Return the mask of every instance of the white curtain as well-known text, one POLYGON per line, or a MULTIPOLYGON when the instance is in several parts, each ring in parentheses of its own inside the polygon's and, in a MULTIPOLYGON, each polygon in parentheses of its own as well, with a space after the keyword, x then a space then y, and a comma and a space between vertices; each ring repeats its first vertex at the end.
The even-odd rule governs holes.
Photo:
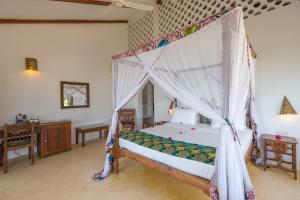
MULTIPOLYGON (((112 118, 111 126, 109 132, 106 142, 106 148, 108 149, 113 147, 114 143, 114 137, 116 130, 118 122, 118 111, 130 101, 143 87, 147 82, 149 78, 146 72, 141 64, 139 64, 135 57, 130 57, 132 58, 128 58, 121 60, 114 60, 112 64, 113 72, 113 106, 114 110, 112 118)), ((111 168, 112 156, 110 153, 107 153, 104 167, 103 171, 95 175, 93 179, 101 179, 107 177, 109 173, 111 168)))
MULTIPOLYGON (((256 109, 256 101, 255 97, 256 91, 256 81, 255 77, 256 71, 256 62, 258 61, 251 56, 249 58, 250 69, 251 73, 251 87, 250 104, 250 113, 252 121, 254 121, 256 125, 256 131, 255 135, 257 144, 257 146, 262 152, 263 150, 263 145, 261 141, 260 127, 258 122, 259 120, 256 109)), ((263 156, 263 154, 261 154, 260 157, 257 157, 256 163, 258 164, 262 164, 263 156)), ((249 55, 252 53, 250 49, 249 50, 249 55)), ((260 155, 255 155, 258 156, 259 156, 260 155)))
POLYGON ((174 42, 164 47, 137 55, 137 56, 148 72, 151 78, 168 93, 176 98, 185 105, 193 109, 215 121, 222 123, 221 133, 221 137, 217 151, 217 157, 215 167, 215 179, 219 191, 220 199, 233 200, 240 200, 245 199, 245 193, 254 191, 249 177, 237 135, 234 135, 232 129, 234 129, 233 123, 238 116, 241 116, 245 109, 250 86, 250 70, 248 60, 248 50, 241 10, 236 9, 227 15, 203 28, 203 29, 183 39, 174 42))
MULTIPOLYGON (((149 51, 127 58, 114 61, 114 74, 117 74, 114 87, 116 96, 115 101, 115 110, 111 128, 107 143, 108 147, 111 143, 117 122, 117 111, 123 106, 138 92, 148 79, 148 75, 159 86, 171 96, 176 98, 185 105, 195 110, 201 114, 221 124, 220 139, 216 157, 215 168, 215 172, 212 181, 214 187, 218 188, 218 195, 212 190, 212 199, 232 200, 255 199, 253 190, 239 142, 238 134, 235 130, 233 122, 245 109, 249 95, 251 71, 249 64, 248 44, 246 38, 243 20, 242 12, 240 8, 236 8, 230 12, 196 32, 182 39, 173 42, 166 46, 149 51), (133 76, 126 73, 134 73, 133 76), (127 80, 130 75, 131 81, 127 80)), ((109 174, 104 170, 103 177, 109 174)))
MULTIPOLYGON (((255 77, 256 71, 256 59, 252 58, 252 56, 249 56, 249 63, 250 67, 251 81, 250 85, 251 89, 251 94, 250 105, 251 111, 250 113, 253 121, 256 122, 258 121, 258 118, 256 110, 255 102, 255 98, 256 88, 256 81, 255 77)), ((251 51, 249 48, 249 53, 247 54, 251 55, 251 51)))

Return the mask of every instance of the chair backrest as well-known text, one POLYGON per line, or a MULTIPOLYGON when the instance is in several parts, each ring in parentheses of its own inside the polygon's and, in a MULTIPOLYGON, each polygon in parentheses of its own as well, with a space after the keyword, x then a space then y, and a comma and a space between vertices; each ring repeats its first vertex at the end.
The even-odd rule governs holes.
POLYGON ((130 124, 134 126, 135 122, 135 109, 121 109, 119 112, 119 120, 122 125, 126 124, 130 124))
POLYGON ((5 124, 4 127, 4 148, 11 148, 24 145, 30 144, 34 139, 34 124, 32 123, 22 123, 18 124, 14 124, 10 125, 5 124))

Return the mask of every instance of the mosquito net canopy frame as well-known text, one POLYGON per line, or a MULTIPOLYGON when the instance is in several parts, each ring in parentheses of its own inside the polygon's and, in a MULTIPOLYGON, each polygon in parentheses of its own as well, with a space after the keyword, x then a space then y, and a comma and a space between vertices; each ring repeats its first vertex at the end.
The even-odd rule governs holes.
MULTIPOLYGON (((250 93, 255 84, 250 80, 254 80, 253 73, 254 64, 245 30, 242 12, 240 8, 235 8, 188 36, 182 38, 162 47, 133 55, 128 57, 124 56, 113 59, 113 106, 114 110, 109 134, 106 142, 107 148, 113 148, 118 118, 118 111, 143 88, 146 83, 151 79, 168 94, 177 99, 185 105, 203 115, 221 124, 219 144, 217 150, 214 175, 211 180, 211 199, 234 200, 255 199, 253 187, 249 177, 239 141, 239 137, 234 125, 237 118, 243 113, 252 99, 250 93)), ((111 153, 107 153, 104 170, 96 176, 99 180, 109 175, 113 158, 111 153)))

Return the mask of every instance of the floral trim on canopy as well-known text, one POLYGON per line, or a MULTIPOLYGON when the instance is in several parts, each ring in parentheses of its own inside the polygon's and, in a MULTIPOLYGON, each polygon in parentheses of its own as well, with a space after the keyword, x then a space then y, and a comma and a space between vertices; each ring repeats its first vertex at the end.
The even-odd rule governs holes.
MULTIPOLYGON (((96 181, 100 181, 104 179, 106 177, 102 177, 102 174, 103 170, 100 171, 100 172, 93 175, 92 180, 96 181)), ((110 152, 108 156, 109 165, 112 166, 114 159, 112 154, 110 152)))
POLYGON ((210 184, 210 196, 212 200, 219 200, 219 196, 217 183, 216 176, 217 175, 213 174, 210 184))
POLYGON ((252 58, 256 59, 257 57, 257 56, 256 52, 255 52, 251 42, 250 39, 250 38, 247 34, 246 38, 247 36, 248 46, 249 47, 251 54, 252 58))
MULTIPOLYGON (((163 38, 156 39, 144 44, 133 50, 130 50, 126 52, 122 53, 118 55, 112 56, 112 59, 115 60, 136 55, 147 51, 150 51, 173 42, 177 40, 185 37, 201 29, 217 19, 226 14, 230 11, 237 7, 235 6, 228 9, 225 9, 219 12, 204 19, 197 23, 179 30, 179 31, 174 32, 167 35, 163 38)), ((249 47, 251 50, 251 54, 253 58, 256 58, 256 54, 252 47, 252 46, 249 40, 248 39, 249 47)))
MULTIPOLYGON (((221 199, 219 197, 218 187, 217 184, 217 180, 216 180, 217 178, 215 174, 213 174, 210 184, 210 196, 212 200, 217 200, 221 199)), ((248 190, 250 191, 246 191, 245 196, 245 200, 255 200, 256 198, 256 196, 254 190, 248 190)))

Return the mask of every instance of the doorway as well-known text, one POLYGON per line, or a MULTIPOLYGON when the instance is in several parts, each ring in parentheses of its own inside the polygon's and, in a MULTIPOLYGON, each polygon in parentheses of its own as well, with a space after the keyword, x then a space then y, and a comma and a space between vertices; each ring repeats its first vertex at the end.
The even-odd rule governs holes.
POLYGON ((154 85, 149 81, 145 86, 142 91, 142 108, 143 124, 143 128, 151 127, 154 126, 154 85))

